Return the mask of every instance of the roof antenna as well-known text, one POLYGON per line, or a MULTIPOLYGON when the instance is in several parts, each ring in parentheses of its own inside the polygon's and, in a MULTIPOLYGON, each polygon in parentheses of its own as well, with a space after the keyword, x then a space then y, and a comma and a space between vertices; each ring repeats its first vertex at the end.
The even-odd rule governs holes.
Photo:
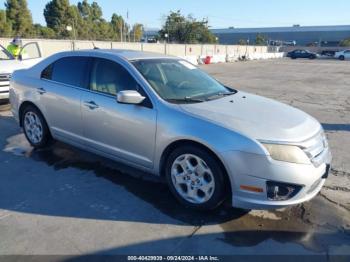
POLYGON ((92 42, 93 48, 94 50, 101 49, 98 47, 96 47, 94 42, 92 42))

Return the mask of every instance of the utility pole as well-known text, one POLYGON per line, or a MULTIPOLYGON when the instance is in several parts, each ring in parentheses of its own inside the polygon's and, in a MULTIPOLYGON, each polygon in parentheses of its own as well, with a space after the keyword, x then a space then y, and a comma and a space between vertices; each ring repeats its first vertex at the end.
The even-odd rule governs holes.
POLYGON ((134 26, 134 31, 133 29, 134 33, 133 31, 134 35, 134 42, 136 42, 135 32, 136 34, 135 30, 136 32, 136 26, 134 26))
MULTIPOLYGON (((128 30, 127 34, 128 38, 128 42, 130 42, 130 30, 128 30)), ((127 24, 129 24, 129 12, 127 9, 127 24)))
POLYGON ((123 42, 123 20, 122 18, 120 25, 120 42, 123 42))

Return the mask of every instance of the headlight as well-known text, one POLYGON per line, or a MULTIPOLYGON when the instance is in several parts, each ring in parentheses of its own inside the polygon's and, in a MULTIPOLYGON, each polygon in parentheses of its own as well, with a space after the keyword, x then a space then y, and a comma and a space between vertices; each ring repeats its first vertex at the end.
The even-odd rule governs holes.
POLYGON ((296 146, 291 145, 287 145, 271 144, 262 143, 262 144, 267 150, 270 154, 271 158, 275 160, 294 163, 301 164, 311 164, 310 160, 304 151, 300 148, 296 146))

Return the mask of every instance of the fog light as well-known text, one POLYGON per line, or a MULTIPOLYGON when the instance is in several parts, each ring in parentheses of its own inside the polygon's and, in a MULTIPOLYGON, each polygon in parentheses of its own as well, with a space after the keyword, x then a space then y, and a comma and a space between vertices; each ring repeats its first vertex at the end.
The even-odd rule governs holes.
POLYGON ((301 190, 302 186, 298 185, 289 184, 277 182, 269 181, 266 183, 267 189, 267 198, 270 200, 277 201, 281 201, 290 199, 293 197, 301 190))

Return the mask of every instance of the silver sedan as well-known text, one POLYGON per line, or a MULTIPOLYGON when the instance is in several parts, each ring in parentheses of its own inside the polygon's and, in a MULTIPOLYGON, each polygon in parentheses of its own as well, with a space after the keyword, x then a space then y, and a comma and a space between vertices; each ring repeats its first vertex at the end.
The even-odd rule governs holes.
POLYGON ((51 56, 30 69, 16 71, 11 78, 10 98, 13 115, 18 121, 31 145, 36 148, 44 147, 53 138, 108 158, 125 163, 158 176, 164 176, 173 195, 186 206, 199 209, 214 209, 229 197, 234 207, 262 209, 277 208, 297 204, 311 199, 320 191, 329 173, 331 156, 326 138, 319 122, 302 111, 269 99, 242 92, 223 85, 190 63, 179 58, 144 52, 116 50, 89 50, 60 53, 51 56))

